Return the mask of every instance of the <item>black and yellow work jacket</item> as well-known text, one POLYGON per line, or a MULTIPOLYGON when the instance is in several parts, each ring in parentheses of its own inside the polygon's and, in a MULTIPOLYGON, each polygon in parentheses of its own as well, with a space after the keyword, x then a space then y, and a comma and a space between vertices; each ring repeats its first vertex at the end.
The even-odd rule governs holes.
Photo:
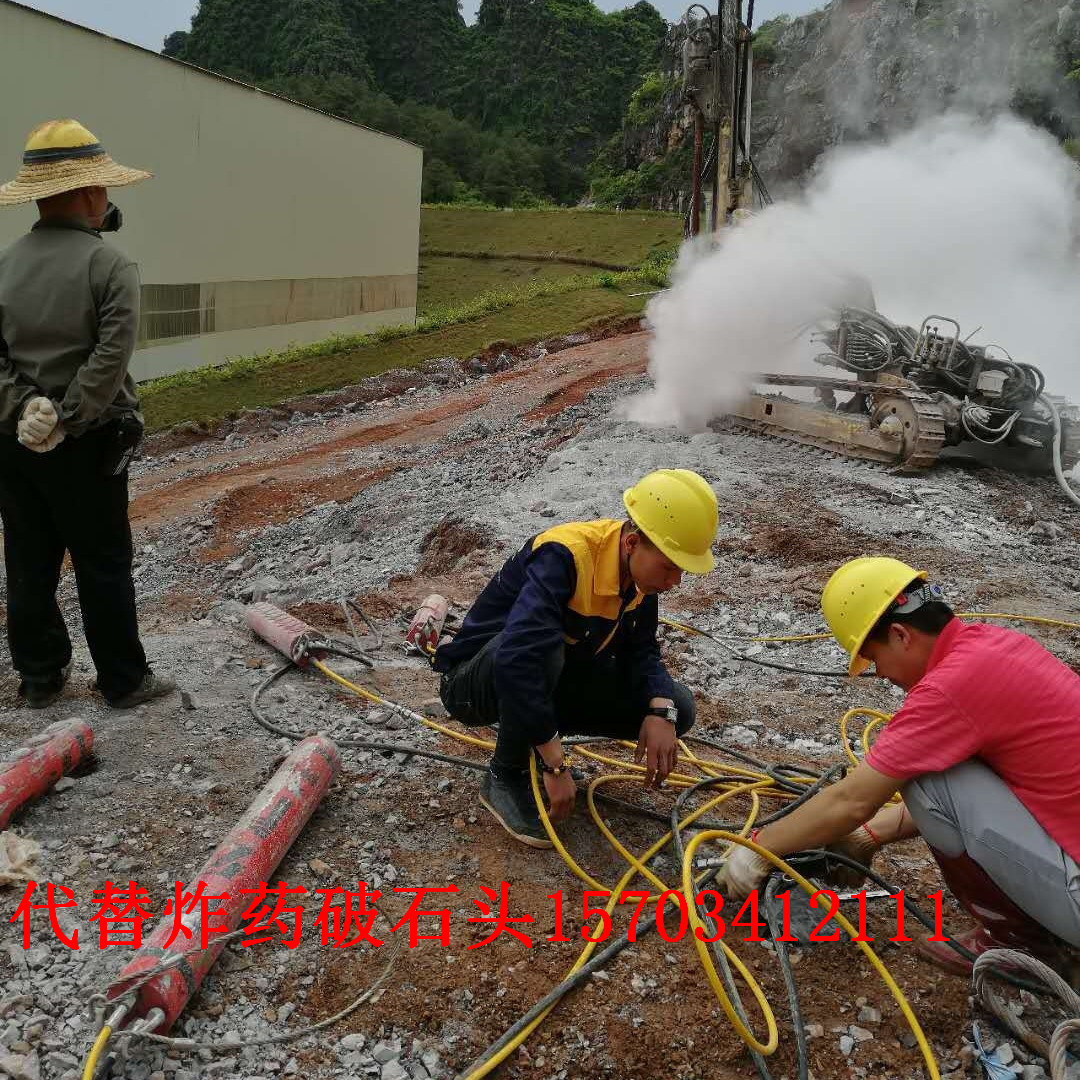
POLYGON ((591 664, 616 662, 646 706, 652 697, 672 697, 673 683, 661 660, 657 641, 658 603, 655 595, 644 596, 632 583, 625 592, 620 590, 620 520, 604 520, 563 524, 531 538, 490 581, 470 609, 456 638, 438 648, 434 662, 436 670, 446 672, 474 656, 496 635, 503 634, 496 656, 496 687, 501 708, 536 746, 551 740, 558 732, 552 688, 545 685, 550 654, 564 648, 566 665, 579 671, 591 664))

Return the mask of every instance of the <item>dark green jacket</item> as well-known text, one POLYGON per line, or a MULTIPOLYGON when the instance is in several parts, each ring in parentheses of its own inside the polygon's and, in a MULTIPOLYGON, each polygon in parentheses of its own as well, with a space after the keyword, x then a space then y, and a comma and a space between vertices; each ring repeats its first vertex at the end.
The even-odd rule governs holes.
POLYGON ((81 223, 52 221, 40 223, 0 254, 0 432, 14 434, 21 411, 31 397, 42 395, 53 398, 67 434, 75 437, 124 413, 138 413, 139 402, 128 368, 137 342, 140 304, 140 284, 137 265, 104 241, 97 231, 81 223))

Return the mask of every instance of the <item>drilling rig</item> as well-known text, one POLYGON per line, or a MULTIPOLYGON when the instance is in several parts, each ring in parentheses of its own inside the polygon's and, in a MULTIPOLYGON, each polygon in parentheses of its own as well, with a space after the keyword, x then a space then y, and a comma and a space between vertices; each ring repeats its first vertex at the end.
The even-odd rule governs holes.
MULTIPOLYGON (((871 283, 865 283, 866 307, 846 307, 815 336, 825 345, 815 361, 843 373, 839 377, 758 373, 749 379, 755 389, 732 414, 739 425, 849 456, 887 464, 903 472, 917 472, 933 466, 941 457, 959 455, 1016 471, 1053 472, 1072 501, 1080 503, 1064 474, 1080 463, 1080 408, 1046 392, 1045 379, 1036 365, 1014 358, 1003 346, 971 344, 954 318, 930 315, 918 328, 896 324, 875 309, 871 283)), ((753 69, 753 0, 744 8, 742 0, 720 0, 716 14, 694 3, 686 14, 687 33, 683 51, 684 92, 694 114, 694 160, 687 236, 701 232, 702 182, 712 181, 708 230, 713 234, 748 209, 755 192, 762 206, 772 202, 750 154, 751 81, 753 69), (707 151, 703 150, 705 133, 712 137, 707 151)))
POLYGON ((729 220, 732 214, 750 204, 753 183, 764 203, 770 201, 749 154, 749 125, 751 106, 752 50, 752 27, 754 0, 750 0, 745 22, 742 0, 720 0, 715 16, 702 4, 693 4, 686 13, 687 34, 683 48, 683 74, 685 99, 692 105, 694 124, 692 188, 687 232, 690 237, 700 234, 704 182, 711 182, 708 229, 712 233, 729 220), (705 149, 705 133, 710 135, 709 147, 705 149), (700 12, 703 17, 696 20, 694 12, 700 12))
POLYGON ((758 373, 751 380, 762 389, 749 395, 733 416, 744 425, 847 455, 889 464, 906 473, 926 470, 953 447, 968 458, 1019 471, 1053 472, 1060 477, 1080 462, 1080 408, 1046 392, 1045 379, 1037 366, 1014 358, 1001 346, 969 344, 955 319, 931 315, 917 328, 895 324, 875 310, 844 308, 835 326, 816 335, 825 346, 815 362, 844 372, 843 378, 758 373), (797 388, 803 400, 780 393, 782 387, 797 388))

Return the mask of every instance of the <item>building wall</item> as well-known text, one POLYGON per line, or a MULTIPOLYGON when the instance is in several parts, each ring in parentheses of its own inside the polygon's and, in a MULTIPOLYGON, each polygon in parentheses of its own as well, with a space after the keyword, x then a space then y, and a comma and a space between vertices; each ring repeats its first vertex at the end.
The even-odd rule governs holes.
MULTIPOLYGON (((109 239, 138 262, 144 285, 140 346, 132 370, 142 379, 327 336, 415 320, 422 151, 410 143, 344 122, 11 3, 0 2, 0 171, 5 180, 16 173, 27 133, 42 120, 73 115, 91 129, 117 161, 154 172, 154 180, 111 192, 126 218, 122 231, 109 239)), ((33 206, 0 211, 0 247, 34 223, 33 206)))

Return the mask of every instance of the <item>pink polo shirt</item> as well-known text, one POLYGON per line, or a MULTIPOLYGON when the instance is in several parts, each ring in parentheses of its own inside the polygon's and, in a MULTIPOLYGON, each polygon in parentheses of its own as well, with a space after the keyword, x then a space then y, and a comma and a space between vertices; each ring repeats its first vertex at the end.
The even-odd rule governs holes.
POLYGON ((875 740, 865 761, 874 769, 903 781, 925 773, 942 771, 977 756, 1002 779, 1060 847, 1080 862, 1080 677, 1030 637, 1002 627, 954 620, 940 634, 929 659, 928 671, 908 694, 902 707, 875 740))

